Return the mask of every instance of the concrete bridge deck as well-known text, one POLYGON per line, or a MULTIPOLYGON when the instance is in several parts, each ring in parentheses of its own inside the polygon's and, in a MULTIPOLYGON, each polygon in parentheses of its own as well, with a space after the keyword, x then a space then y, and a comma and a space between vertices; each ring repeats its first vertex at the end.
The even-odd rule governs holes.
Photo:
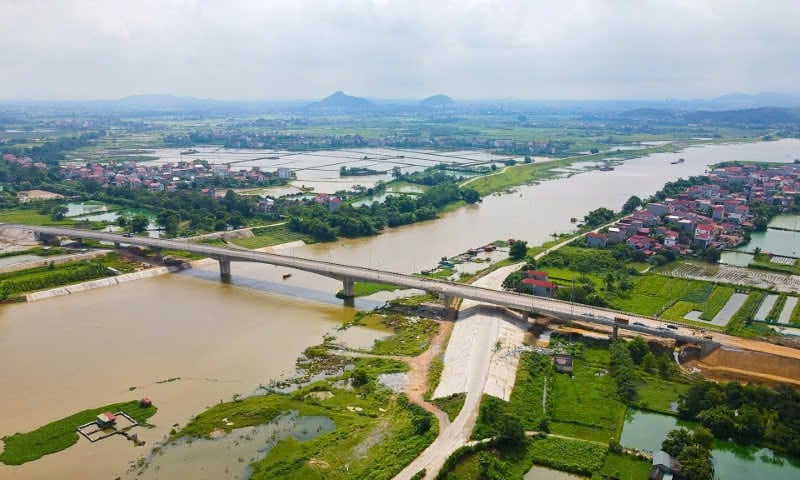
POLYGON ((31 231, 39 235, 88 239, 113 243, 117 246, 124 244, 153 248, 187 251, 219 260, 221 276, 231 275, 230 262, 237 261, 262 263, 302 270, 338 279, 344 283, 345 296, 352 296, 353 282, 364 281, 395 285, 401 287, 421 290, 443 297, 449 301, 456 298, 474 300, 481 303, 496 305, 526 312, 538 312, 566 319, 593 323, 615 328, 622 328, 646 334, 672 338, 682 342, 709 343, 706 339, 691 335, 689 329, 673 330, 667 329, 659 319, 629 314, 624 312, 571 303, 554 299, 504 291, 495 290, 441 280, 424 278, 416 276, 271 253, 234 249, 210 245, 188 243, 183 241, 140 237, 127 237, 113 233, 60 227, 34 226, 18 224, 2 224, 0 230, 15 229, 31 231), (642 325, 614 323, 613 316, 622 316, 642 325))

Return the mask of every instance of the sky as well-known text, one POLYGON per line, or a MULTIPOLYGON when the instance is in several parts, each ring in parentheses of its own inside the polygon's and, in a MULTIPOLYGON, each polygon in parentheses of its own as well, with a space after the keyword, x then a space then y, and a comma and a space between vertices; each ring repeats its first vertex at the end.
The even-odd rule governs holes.
POLYGON ((707 98, 734 92, 800 92, 800 0, 509 0, 505 1, 449 0, 95 0, 0 0, 0 99, 112 99, 129 95, 158 93, 221 99, 315 99, 341 89, 349 94, 374 98, 421 98, 442 92, 458 99, 512 98, 537 100, 560 99, 636 99, 707 98))

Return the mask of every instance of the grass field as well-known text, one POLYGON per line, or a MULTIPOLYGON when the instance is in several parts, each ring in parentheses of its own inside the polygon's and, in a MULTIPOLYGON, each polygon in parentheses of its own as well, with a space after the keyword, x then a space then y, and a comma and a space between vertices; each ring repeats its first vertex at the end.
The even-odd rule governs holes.
POLYGON ((433 320, 425 319, 412 319, 398 315, 391 315, 383 318, 383 326, 393 329, 395 333, 389 337, 375 342, 371 353, 381 355, 402 355, 415 356, 425 351, 430 346, 431 340, 439 330, 439 324, 433 320))
POLYGON ((726 286, 714 286, 710 284, 706 284, 703 290, 695 289, 689 292, 689 296, 694 295, 702 301, 697 302, 682 300, 678 300, 661 314, 661 318, 674 321, 683 321, 685 316, 691 311, 696 310, 701 312, 700 319, 710 321, 715 317, 728 301, 736 290, 732 287, 726 286), (706 295, 708 288, 711 288, 711 293, 706 295))
POLYGON ((800 324, 800 302, 799 300, 795 307, 790 318, 790 323, 796 324, 800 324))
POLYGON ((132 272, 136 267, 132 264, 121 258, 115 253, 111 253, 102 257, 90 260, 73 262, 56 265, 39 267, 0 274, 0 294, 5 298, 12 297, 35 291, 57 287, 111 276, 115 274, 108 268, 112 268, 122 273, 132 272))
POLYGON ((565 374, 554 374, 552 388, 548 383, 548 396, 552 396, 551 431, 558 434, 606 443, 612 438, 619 438, 626 407, 617 396, 615 380, 607 373, 610 367, 610 353, 607 348, 587 347, 584 351, 583 358, 574 359, 574 375, 571 377, 565 374))
POLYGON ((654 316, 676 301, 682 300, 692 303, 705 303, 713 290, 713 285, 709 283, 654 274, 648 274, 638 277, 634 277, 634 286, 632 290, 624 295, 613 298, 611 302, 614 308, 640 314, 654 316))
POLYGON ((31 209, 15 208, 13 209, 0 209, 0 223, 16 223, 32 225, 73 225, 76 223, 74 220, 66 219, 59 221, 53 220, 50 215, 41 214, 37 210, 31 209))
POLYGON ((642 480, 647 478, 652 465, 651 461, 623 454, 609 453, 606 457, 602 469, 591 478, 596 479, 606 479, 613 478, 621 480, 642 480))
MULTIPOLYGON (((395 291, 399 289, 397 286, 372 282, 355 282, 353 288, 354 297, 368 296, 383 291, 395 291)), ((342 289, 336 293, 336 298, 344 298, 344 290, 342 289)))
POLYGON ((667 380, 660 377, 639 371, 643 381, 638 390, 638 397, 632 406, 645 410, 649 410, 672 415, 676 414, 671 409, 671 402, 677 401, 680 395, 684 394, 689 391, 690 384, 681 377, 677 376, 673 379, 667 380))
POLYGON ((98 414, 108 411, 114 412, 123 411, 129 415, 141 424, 146 424, 147 419, 156 413, 157 408, 153 406, 145 408, 140 407, 138 400, 129 402, 119 403, 82 411, 57 421, 50 423, 30 432, 3 437, 4 448, 0 456, 0 462, 11 465, 18 465, 38 459, 45 455, 55 453, 71 446, 78 442, 79 438, 77 427, 83 424, 92 422, 98 414))
POLYGON ((253 228, 254 236, 235 239, 230 241, 236 245, 250 249, 261 248, 301 240, 307 243, 313 243, 313 239, 310 236, 290 230, 286 225, 277 225, 277 226, 253 228))

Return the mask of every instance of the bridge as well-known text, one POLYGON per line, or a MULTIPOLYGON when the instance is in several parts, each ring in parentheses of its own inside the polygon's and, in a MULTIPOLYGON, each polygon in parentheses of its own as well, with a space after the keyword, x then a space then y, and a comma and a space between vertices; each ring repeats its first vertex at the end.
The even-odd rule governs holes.
POLYGON ((172 240, 144 237, 128 237, 113 233, 60 227, 34 226, 18 224, 2 224, 0 230, 13 229, 33 232, 40 237, 49 236, 96 240, 113 244, 118 248, 123 244, 141 246, 156 250, 175 250, 186 251, 212 258, 219 262, 220 275, 224 278, 231 276, 231 262, 254 262, 302 270, 337 279, 343 282, 344 297, 352 297, 355 281, 362 281, 389 284, 404 288, 423 290, 444 299, 446 308, 452 308, 456 299, 462 298, 525 312, 536 312, 570 320, 592 323, 609 327, 616 333, 617 327, 646 334, 670 338, 689 343, 700 343, 707 347, 710 342, 706 339, 695 336, 687 328, 682 331, 668 329, 656 318, 633 315, 624 312, 572 303, 554 299, 512 292, 500 291, 447 281, 354 266, 278 254, 237 249, 172 240), (633 323, 623 324, 614 321, 613 316, 623 316, 633 323))

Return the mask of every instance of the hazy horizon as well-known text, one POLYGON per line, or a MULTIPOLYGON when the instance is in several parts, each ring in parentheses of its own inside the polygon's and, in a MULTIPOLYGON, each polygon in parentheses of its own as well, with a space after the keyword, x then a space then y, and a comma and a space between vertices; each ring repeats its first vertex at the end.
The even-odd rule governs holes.
POLYGON ((692 2, 659 0, 650 2, 569 0, 563 2, 531 1, 394 2, 385 0, 267 2, 254 0, 230 4, 214 0, 145 0, 141 2, 65 0, 21 1, 1 0, 0 24, 4 33, 0 43, 0 100, 112 100, 134 95, 166 94, 216 100, 300 101, 320 99, 338 90, 354 96, 392 100, 416 100, 440 93, 464 100, 556 101, 706 99, 733 93, 756 94, 762 92, 800 93, 800 29, 796 28, 800 2, 789 0, 758 2, 753 0, 692 2))

